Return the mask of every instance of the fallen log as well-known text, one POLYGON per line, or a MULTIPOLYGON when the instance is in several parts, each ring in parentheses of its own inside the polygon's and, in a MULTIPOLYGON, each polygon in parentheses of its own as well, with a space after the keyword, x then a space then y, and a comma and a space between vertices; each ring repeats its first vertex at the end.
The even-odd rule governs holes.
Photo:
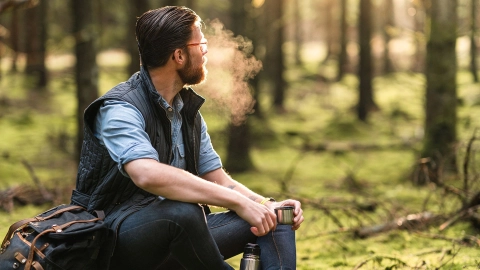
POLYGON ((29 205, 27 204, 36 205, 42 205, 47 203, 51 203, 54 201, 54 197, 50 191, 46 190, 40 190, 37 188, 26 185, 21 185, 12 187, 0 192, 0 208, 9 213, 13 211, 15 203, 22 205, 29 205))
POLYGON ((377 225, 359 228, 354 230, 354 236, 358 238, 365 238, 385 232, 393 230, 416 230, 423 229, 427 227, 438 220, 439 216, 436 216, 430 212, 421 212, 423 213, 412 214, 396 219, 396 220, 377 225))

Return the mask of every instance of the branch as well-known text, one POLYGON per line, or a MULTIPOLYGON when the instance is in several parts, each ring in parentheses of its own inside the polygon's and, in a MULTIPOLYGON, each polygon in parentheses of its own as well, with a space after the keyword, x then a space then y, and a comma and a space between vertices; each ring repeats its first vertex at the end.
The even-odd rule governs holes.
POLYGON ((355 266, 353 270, 355 270, 359 269, 363 266, 370 261, 373 261, 381 263, 381 262, 383 259, 387 259, 395 262, 401 265, 402 266, 406 266, 408 267, 407 263, 395 257, 387 256, 375 255, 359 263, 355 266))
POLYGON ((32 7, 38 4, 38 0, 9 0, 5 1, 0 1, 0 13, 2 13, 6 11, 11 8, 16 8, 20 7, 24 5, 27 5, 27 7, 32 7))
POLYGON ((32 178, 33 182, 34 182, 43 198, 47 201, 49 201, 53 200, 53 197, 51 193, 47 191, 47 190, 40 181, 38 177, 37 177, 33 168, 25 159, 22 159, 21 162, 26 168, 32 178))
POLYGON ((380 233, 398 229, 415 230, 427 226, 431 223, 435 221, 438 217, 429 212, 424 212, 416 214, 411 214, 383 224, 368 227, 364 227, 357 229, 354 233, 356 237, 362 238, 366 238, 380 233))
POLYGON ((448 237, 444 235, 436 234, 431 234, 419 232, 417 231, 418 232, 414 232, 417 236, 433 239, 440 240, 444 240, 450 242, 452 242, 464 245, 475 245, 479 247, 480 247, 480 239, 474 236, 468 235, 466 235, 460 238, 456 238, 448 237))
POLYGON ((293 160, 292 160, 291 164, 287 170, 285 174, 284 178, 281 182, 281 189, 283 193, 289 192, 288 191, 288 184, 291 180, 294 172, 297 166, 301 160, 302 159, 306 156, 305 151, 300 151, 296 158, 293 160))
POLYGON ((464 209, 460 211, 451 218, 442 224, 440 225, 439 230, 442 231, 462 218, 466 217, 467 216, 471 216, 473 212, 480 208, 480 205, 474 205, 474 206, 464 209))
POLYGON ((476 139, 476 129, 475 129, 472 136, 469 141, 467 145, 466 153, 463 165, 464 175, 464 185, 465 199, 463 202, 465 206, 467 202, 466 201, 468 197, 469 187, 469 181, 468 177, 469 175, 468 168, 470 157, 470 155, 473 143, 476 139))

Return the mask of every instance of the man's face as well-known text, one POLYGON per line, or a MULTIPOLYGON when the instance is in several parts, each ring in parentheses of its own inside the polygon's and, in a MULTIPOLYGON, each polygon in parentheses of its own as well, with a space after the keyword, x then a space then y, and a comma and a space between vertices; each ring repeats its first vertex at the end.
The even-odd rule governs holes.
POLYGON ((192 37, 188 44, 192 44, 186 47, 186 53, 187 61, 183 68, 182 68, 177 71, 179 76, 184 84, 188 85, 192 85, 199 84, 205 81, 208 72, 206 68, 207 59, 204 55, 209 51, 206 49, 206 45, 202 45, 206 40, 198 25, 194 25, 193 28, 192 37))

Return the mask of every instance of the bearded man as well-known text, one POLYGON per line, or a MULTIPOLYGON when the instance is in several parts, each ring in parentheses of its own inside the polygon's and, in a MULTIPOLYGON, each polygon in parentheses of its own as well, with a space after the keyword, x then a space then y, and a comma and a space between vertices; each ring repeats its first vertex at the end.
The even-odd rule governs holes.
POLYGON ((111 259, 111 269, 232 269, 225 260, 242 252, 246 243, 257 243, 261 249, 262 269, 295 269, 296 258, 295 243, 295 233, 304 219, 300 203, 295 200, 275 201, 255 193, 229 176, 222 168, 220 158, 212 146, 205 122, 199 110, 204 101, 190 86, 198 84, 205 80, 207 73, 206 64, 207 42, 201 30, 202 22, 198 15, 188 8, 170 6, 149 11, 137 18, 136 33, 141 61, 140 71, 134 74, 128 81, 120 83, 89 106, 84 113, 85 134, 77 179, 77 184, 72 196, 72 203, 84 206, 90 211, 102 209, 106 215, 105 220, 114 234, 114 250, 111 259), (277 225, 274 208, 285 205, 294 206, 293 225, 277 225), (210 213, 208 205, 220 206, 230 210, 220 213, 210 213))

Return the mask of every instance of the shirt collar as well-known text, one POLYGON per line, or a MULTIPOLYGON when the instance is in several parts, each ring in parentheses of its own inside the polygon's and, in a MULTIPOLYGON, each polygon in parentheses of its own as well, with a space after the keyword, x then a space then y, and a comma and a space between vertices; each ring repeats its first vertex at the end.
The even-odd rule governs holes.
MULTIPOLYGON (((163 109, 167 110, 167 109, 171 107, 168 103, 157 91, 154 86, 152 82, 149 74, 146 68, 142 65, 140 68, 140 75, 144 81, 145 81, 148 88, 148 91, 152 93, 157 99, 157 101, 163 109)), ((183 107, 184 103, 179 93, 174 98, 173 105, 173 109, 176 111, 180 111, 183 107)))

